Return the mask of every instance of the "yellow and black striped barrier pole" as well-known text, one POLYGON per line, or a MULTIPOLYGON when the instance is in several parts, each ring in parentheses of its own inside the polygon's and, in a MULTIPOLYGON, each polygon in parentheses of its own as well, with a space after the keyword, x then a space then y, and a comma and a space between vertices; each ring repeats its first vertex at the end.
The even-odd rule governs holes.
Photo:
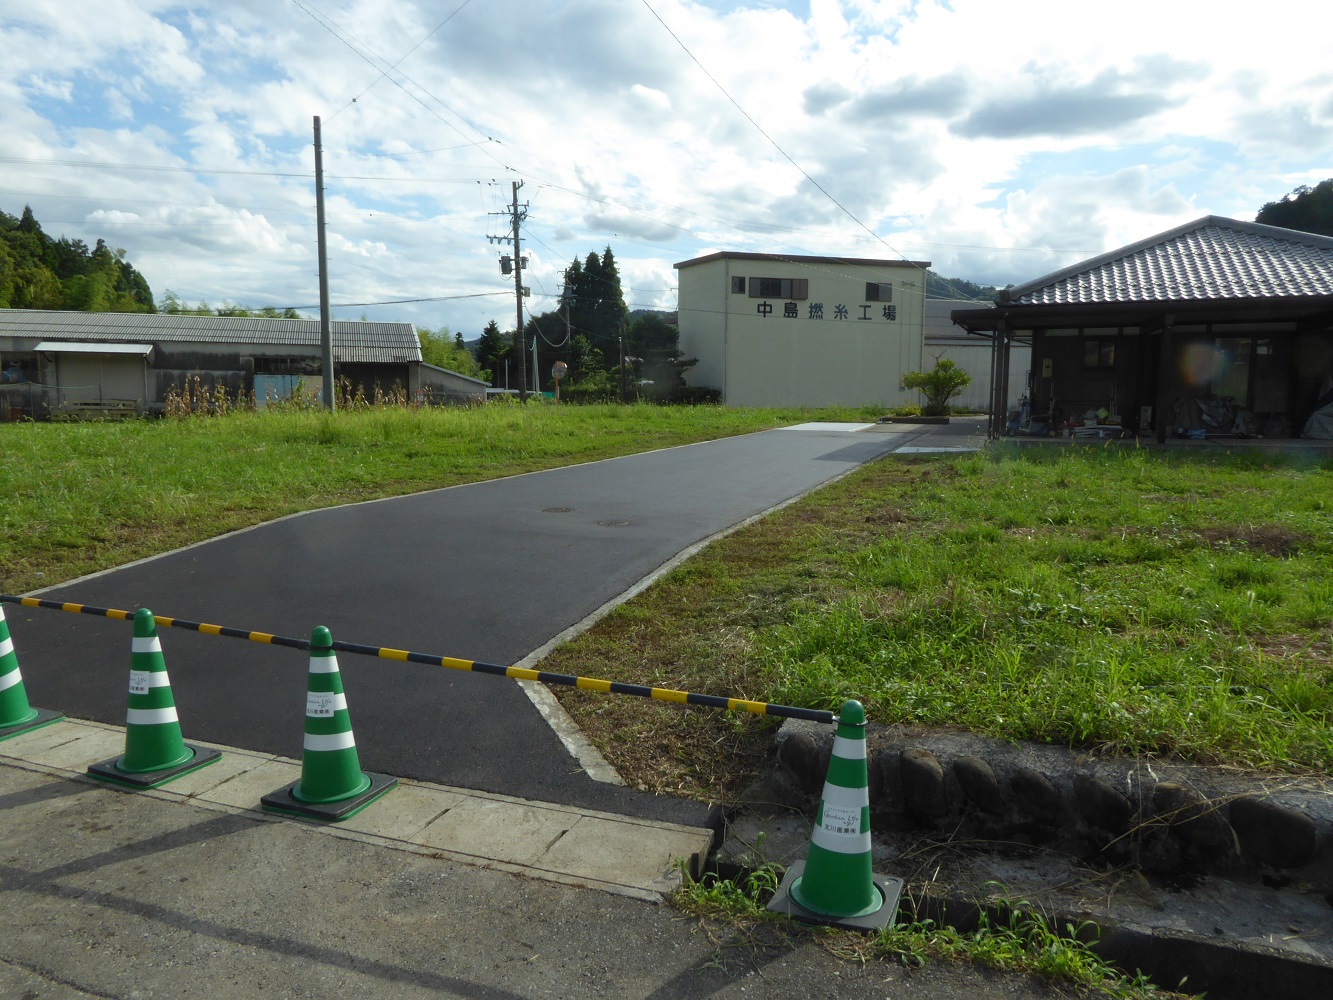
MULTIPOLYGON (((335 640, 332 647, 337 651, 503 677, 574 687, 584 690, 641 697, 676 703, 833 724, 838 720, 833 712, 668 689, 545 671, 335 640)), ((242 639, 253 642, 309 650, 309 640, 155 615, 156 627, 180 628, 205 634, 242 639)), ((0 603, 36 608, 42 608, 133 622, 134 612, 75 603, 0 594, 0 603)))

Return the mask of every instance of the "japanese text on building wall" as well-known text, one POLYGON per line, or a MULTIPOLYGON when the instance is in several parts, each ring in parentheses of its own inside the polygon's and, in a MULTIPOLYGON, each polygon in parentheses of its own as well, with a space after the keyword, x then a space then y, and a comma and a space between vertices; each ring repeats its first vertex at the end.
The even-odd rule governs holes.
MULTIPOLYGON (((806 318, 811 320, 862 321, 898 321, 896 304, 864 303, 852 306, 842 303, 835 304, 827 313, 823 302, 808 302, 806 306, 806 318)), ((756 313, 762 318, 767 319, 775 314, 784 319, 801 319, 800 303, 793 301, 782 303, 780 308, 765 299, 756 305, 756 313)))

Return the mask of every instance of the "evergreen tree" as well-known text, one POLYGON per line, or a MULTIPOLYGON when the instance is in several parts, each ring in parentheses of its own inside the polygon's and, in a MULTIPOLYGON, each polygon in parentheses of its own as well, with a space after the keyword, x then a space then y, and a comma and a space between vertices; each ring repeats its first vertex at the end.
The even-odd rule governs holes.
POLYGON ((565 272, 565 283, 561 293, 559 311, 566 318, 573 333, 585 335, 600 350, 618 359, 622 324, 627 314, 614 255, 609 245, 601 256, 591 251, 584 262, 574 261, 565 272))
POLYGON ((598 266, 597 275, 599 297, 595 308, 593 332, 608 341, 619 340, 628 312, 624 300, 617 266, 611 248, 607 245, 598 266))
POLYGON ((501 332, 496 321, 492 319, 485 327, 476 347, 476 359, 483 379, 488 378, 493 386, 503 387, 504 380, 505 362, 510 356, 512 352, 511 338, 501 332))

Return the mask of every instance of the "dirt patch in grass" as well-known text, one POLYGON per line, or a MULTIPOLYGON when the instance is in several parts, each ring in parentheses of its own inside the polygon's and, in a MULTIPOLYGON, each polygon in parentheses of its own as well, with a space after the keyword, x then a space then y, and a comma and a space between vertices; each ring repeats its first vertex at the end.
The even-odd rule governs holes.
POLYGON ((1264 524, 1260 525, 1225 525, 1197 529, 1197 534, 1214 546, 1222 547, 1235 545, 1278 558, 1287 558, 1296 555, 1314 541, 1310 535, 1280 525, 1264 524))
POLYGON ((1308 663, 1314 665, 1327 665, 1333 657, 1333 642, 1326 638, 1315 638, 1308 635, 1270 635, 1255 637, 1250 644, 1266 657, 1296 663, 1308 663))
POLYGON ((915 522, 918 518, 896 506, 889 505, 865 516, 866 523, 876 525, 894 525, 915 522))

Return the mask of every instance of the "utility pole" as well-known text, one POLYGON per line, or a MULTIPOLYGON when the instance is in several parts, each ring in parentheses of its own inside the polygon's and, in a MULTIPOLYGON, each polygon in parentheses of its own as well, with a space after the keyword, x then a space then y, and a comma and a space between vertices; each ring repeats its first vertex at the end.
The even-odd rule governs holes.
MULTIPOLYGON (((521 275, 524 264, 521 254, 520 237, 520 223, 526 216, 526 205, 521 208, 518 201, 518 191, 523 185, 522 181, 512 181, 513 202, 509 213, 491 213, 496 214, 510 214, 512 222, 512 236, 491 236, 487 239, 499 242, 512 242, 514 249, 512 261, 512 272, 514 276, 516 299, 516 327, 512 338, 511 354, 518 362, 518 386, 520 399, 526 399, 527 392, 526 357, 526 345, 523 333, 523 288, 521 275)), ((508 274, 509 258, 501 257, 501 272, 508 274)))
POLYGON ((619 335, 620 353, 620 400, 623 405, 627 400, 627 379, 626 364, 625 341, 625 328, 623 318, 620 323, 619 335))
POLYGON ((325 408, 331 411, 335 410, 333 357, 328 287, 322 154, 320 116, 313 116, 314 135, 317 232, 322 364, 322 393, 325 403, 325 408))

